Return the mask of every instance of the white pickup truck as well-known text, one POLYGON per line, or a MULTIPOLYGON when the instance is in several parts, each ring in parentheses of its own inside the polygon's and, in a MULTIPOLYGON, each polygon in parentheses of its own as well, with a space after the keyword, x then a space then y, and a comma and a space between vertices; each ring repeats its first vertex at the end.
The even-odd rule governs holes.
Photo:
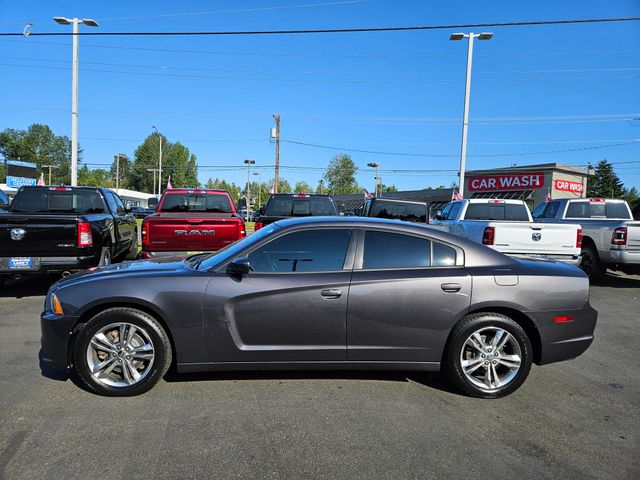
POLYGON ((579 224, 548 224, 534 223, 530 212, 526 204, 519 200, 471 199, 450 202, 438 213, 432 223, 443 226, 451 233, 488 246, 502 253, 513 256, 542 257, 552 259, 579 266, 582 243, 582 230, 579 224))
POLYGON ((533 218, 542 225, 562 224, 579 222, 584 230, 582 253, 583 260, 581 267, 589 276, 592 281, 598 281, 606 272, 607 268, 622 271, 629 274, 640 274, 640 221, 634 221, 631 210, 626 202, 620 199, 590 198, 580 198, 576 199, 558 199, 538 206, 534 209, 533 218))

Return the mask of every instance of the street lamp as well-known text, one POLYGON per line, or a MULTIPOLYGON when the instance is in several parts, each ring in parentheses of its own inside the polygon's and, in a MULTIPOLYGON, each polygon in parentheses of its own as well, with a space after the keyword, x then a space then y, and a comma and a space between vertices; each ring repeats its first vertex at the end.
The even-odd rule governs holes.
MULTIPOLYGON (((159 139, 159 151, 158 184, 158 196, 159 198, 162 192, 161 186, 162 184, 162 136, 160 135, 158 130, 156 126, 152 125, 152 127, 155 131, 159 139)), ((154 191, 155 189, 155 179, 154 181, 154 191)))
POLYGON ((369 163, 366 165, 370 167, 376 169, 375 184, 375 195, 377 198, 378 194, 378 170, 380 165, 379 163, 371 162, 373 163, 369 163))
POLYGON ((82 19, 74 18, 70 19, 65 17, 53 17, 53 20, 60 25, 73 25, 73 30, 72 75, 72 131, 71 174, 71 186, 77 186, 78 154, 78 65, 79 43, 79 25, 82 24, 93 27, 98 27, 98 23, 92 19, 82 19))
POLYGON ((460 163, 459 185, 458 190, 460 195, 464 196, 465 178, 465 171, 468 124, 469 102, 470 95, 471 79, 473 52, 473 42, 475 38, 482 40, 489 40, 493 37, 493 33, 487 32, 476 34, 472 32, 467 34, 461 33, 455 33, 450 36, 450 40, 456 41, 468 38, 468 50, 466 76, 465 93, 463 119, 462 142, 461 148, 460 163))
POLYGON ((250 180, 251 174, 250 169, 251 165, 256 163, 255 160, 244 159, 244 163, 247 164, 248 170, 247 177, 246 200, 247 219, 250 218, 250 202, 251 204, 250 195, 250 180))
POLYGON ((258 202, 259 207, 261 204, 261 193, 262 183, 261 176, 261 172, 254 172, 253 175, 259 177, 259 181, 258 202))

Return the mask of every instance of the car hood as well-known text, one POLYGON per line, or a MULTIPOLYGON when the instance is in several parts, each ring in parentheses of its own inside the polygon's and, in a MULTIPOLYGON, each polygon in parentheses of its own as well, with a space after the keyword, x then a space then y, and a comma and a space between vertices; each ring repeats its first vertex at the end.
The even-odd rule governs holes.
POLYGON ((133 275, 160 274, 185 270, 187 267, 184 262, 184 258, 171 257, 159 259, 130 261, 110 265, 102 267, 97 267, 81 272, 70 275, 57 282, 53 287, 64 287, 79 283, 107 278, 111 279, 133 275))

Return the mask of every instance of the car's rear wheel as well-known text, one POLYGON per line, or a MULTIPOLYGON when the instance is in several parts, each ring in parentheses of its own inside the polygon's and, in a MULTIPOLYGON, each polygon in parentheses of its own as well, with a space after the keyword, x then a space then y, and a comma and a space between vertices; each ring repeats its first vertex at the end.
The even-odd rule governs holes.
POLYGON ((483 398, 498 398, 511 394, 524 383, 530 370, 532 361, 532 349, 530 340, 521 326, 505 315, 494 313, 478 313, 466 317, 453 329, 446 352, 445 366, 452 380, 460 390, 471 396, 483 398))
POLYGON ((74 364, 79 377, 96 393, 108 396, 129 396, 141 394, 152 388, 166 373, 171 363, 172 355, 170 342, 162 326, 152 317, 146 313, 132 308, 112 308, 99 313, 90 320, 78 334, 74 347, 74 364))

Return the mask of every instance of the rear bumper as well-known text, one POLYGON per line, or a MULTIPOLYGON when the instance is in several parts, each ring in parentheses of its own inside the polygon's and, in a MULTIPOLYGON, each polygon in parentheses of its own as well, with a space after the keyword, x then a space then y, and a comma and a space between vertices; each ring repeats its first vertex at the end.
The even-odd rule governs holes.
POLYGON ((609 250, 609 262, 614 264, 618 264, 635 265, 640 266, 640 251, 616 250, 609 250))
POLYGON ((77 323, 78 319, 74 317, 61 317, 49 312, 43 312, 41 315, 41 337, 42 359, 46 363, 54 368, 62 370, 68 368, 72 362, 69 353, 70 340, 74 327, 77 323))
POLYGON ((532 258, 535 259, 543 259, 556 261, 570 265, 578 267, 581 265, 582 260, 582 256, 562 255, 557 255, 549 254, 551 255, 537 254, 518 254, 506 253, 506 255, 528 259, 532 258))
POLYGON ((141 251, 138 255, 138 259, 145 259, 168 258, 174 257, 177 258, 184 258, 191 255, 202 253, 214 252, 218 250, 206 249, 208 250, 190 251, 141 251))
POLYGON ((26 269, 13 269, 9 267, 10 257, 0 257, 0 275, 34 275, 46 273, 59 273, 67 271, 71 271, 84 270, 98 265, 100 260, 99 256, 92 256, 68 257, 32 257, 32 268, 26 269))
POLYGON ((537 326, 541 339, 541 355, 538 363, 542 365, 571 359, 579 356, 586 351, 593 341, 595 328, 597 320, 597 311, 587 304, 583 309, 540 313, 532 316, 537 326), (556 323, 553 319, 560 316, 574 318, 569 322, 556 323))

